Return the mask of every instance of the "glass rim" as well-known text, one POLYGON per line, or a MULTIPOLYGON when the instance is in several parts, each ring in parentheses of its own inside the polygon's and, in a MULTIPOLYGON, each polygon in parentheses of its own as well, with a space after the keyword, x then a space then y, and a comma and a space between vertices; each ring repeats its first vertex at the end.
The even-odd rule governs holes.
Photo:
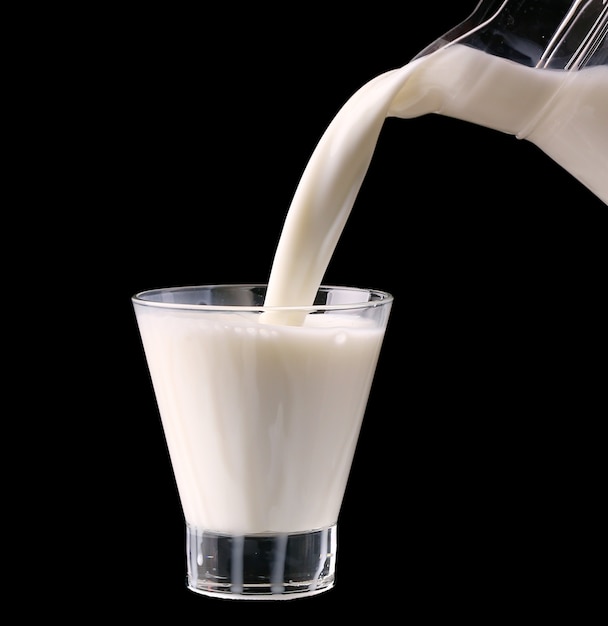
POLYGON ((147 295, 163 293, 193 291, 203 289, 234 288, 241 289, 266 288, 269 283, 219 283, 155 288, 143 290, 134 294, 131 299, 134 304, 156 308, 177 310, 262 312, 267 311, 299 311, 303 312, 351 310, 372 308, 385 305, 395 300, 391 293, 378 289, 341 285, 321 284, 316 292, 332 290, 360 292, 376 296, 379 299, 348 303, 277 306, 242 304, 225 305, 221 304, 204 304, 169 302, 165 302, 146 299, 147 295))

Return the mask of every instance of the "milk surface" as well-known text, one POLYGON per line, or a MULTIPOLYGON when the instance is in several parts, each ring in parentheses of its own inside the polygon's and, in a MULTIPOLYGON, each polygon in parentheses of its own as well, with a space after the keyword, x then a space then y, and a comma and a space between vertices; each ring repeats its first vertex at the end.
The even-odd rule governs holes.
POLYGON ((530 68, 460 44, 456 44, 381 75, 366 84, 349 99, 330 124, 308 162, 289 209, 278 245, 270 276, 266 303, 270 305, 305 305, 311 302, 322 279, 367 171, 384 121, 386 117, 412 118, 433 112, 481 125, 531 141, 608 204, 608 66, 595 66, 572 72, 530 68))
POLYGON ((255 315, 212 313, 204 315, 172 310, 158 311, 146 306, 134 307, 152 379, 186 521, 197 528, 235 534, 310 531, 336 523, 385 329, 358 315, 311 315, 299 326, 278 326, 259 322, 255 315))

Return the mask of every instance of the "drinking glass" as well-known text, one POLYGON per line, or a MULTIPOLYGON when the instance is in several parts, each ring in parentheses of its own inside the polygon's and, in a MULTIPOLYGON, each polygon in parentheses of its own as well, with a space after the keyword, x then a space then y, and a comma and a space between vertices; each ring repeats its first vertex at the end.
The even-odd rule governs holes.
POLYGON ((194 286, 149 290, 133 295, 132 302, 185 518, 187 586, 192 591, 210 596, 237 599, 288 599, 318 594, 334 587, 337 552, 337 521, 393 300, 389 293, 363 288, 321 286, 312 305, 297 307, 264 307, 266 285, 237 284, 194 286))

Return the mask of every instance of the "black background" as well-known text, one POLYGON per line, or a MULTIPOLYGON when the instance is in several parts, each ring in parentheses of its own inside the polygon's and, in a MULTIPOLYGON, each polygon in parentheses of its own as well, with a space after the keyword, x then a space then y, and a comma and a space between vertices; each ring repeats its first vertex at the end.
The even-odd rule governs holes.
POLYGON ((85 401, 66 424, 66 433, 77 432, 76 457, 65 483, 78 512, 65 524, 77 557, 70 576, 89 581, 78 584, 93 610, 131 617, 168 609, 172 624, 187 618, 230 617, 335 620, 343 609, 369 608, 379 620, 398 615, 505 614, 536 593, 548 576, 558 576, 565 553, 554 548, 564 502, 585 500, 571 472, 593 472, 595 456, 586 454, 583 468, 571 459, 589 442, 599 415, 590 402, 603 379, 588 363, 602 336, 606 206, 529 142, 442 116, 386 121, 372 164, 323 282, 381 288, 394 294, 395 302, 339 522, 339 551, 336 588, 315 598, 274 603, 228 602, 195 595, 185 588, 184 524, 130 300, 135 291, 170 285, 266 281, 286 211, 307 160, 331 119, 355 90, 380 73, 406 64, 417 52, 468 15, 476 2, 382 5, 333 11, 319 6, 232 6, 207 13, 164 6, 86 20, 66 54, 74 65, 61 76, 75 96, 64 102, 70 157, 49 187, 71 208, 71 233, 58 251, 54 279, 83 286, 65 332, 78 343, 76 390, 85 401))

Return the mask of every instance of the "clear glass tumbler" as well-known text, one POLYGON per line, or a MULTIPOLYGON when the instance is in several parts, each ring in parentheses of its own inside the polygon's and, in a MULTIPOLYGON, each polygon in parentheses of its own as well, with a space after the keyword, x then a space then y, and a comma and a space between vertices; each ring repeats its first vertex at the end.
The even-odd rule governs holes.
POLYGON ((337 550, 337 520, 393 300, 387 292, 357 288, 322 286, 312 307, 264 307, 266 285, 212 285, 151 290, 134 295, 132 301, 185 516, 187 541, 187 586, 193 591, 211 596, 238 599, 287 599, 322 593, 334 586, 337 550))

